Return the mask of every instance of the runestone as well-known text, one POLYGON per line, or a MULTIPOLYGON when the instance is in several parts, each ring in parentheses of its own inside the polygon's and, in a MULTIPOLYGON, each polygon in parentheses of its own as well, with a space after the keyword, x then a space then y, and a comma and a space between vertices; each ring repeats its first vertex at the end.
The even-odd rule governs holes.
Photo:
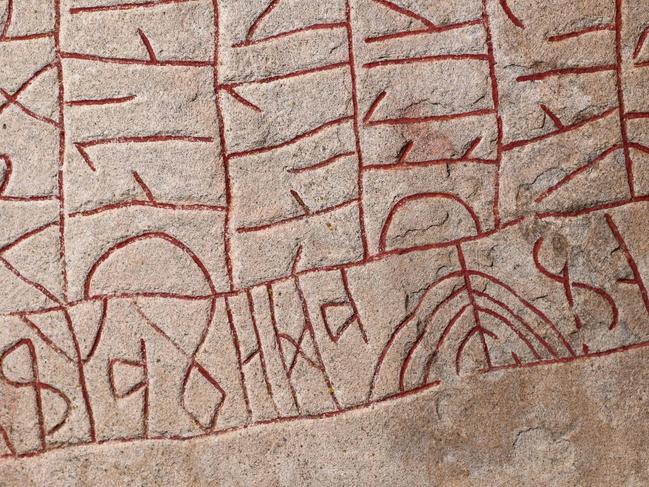
POLYGON ((649 70, 649 0, 0 0, 0 484, 4 486, 195 485, 411 485, 492 486, 498 485, 649 486, 649 70))

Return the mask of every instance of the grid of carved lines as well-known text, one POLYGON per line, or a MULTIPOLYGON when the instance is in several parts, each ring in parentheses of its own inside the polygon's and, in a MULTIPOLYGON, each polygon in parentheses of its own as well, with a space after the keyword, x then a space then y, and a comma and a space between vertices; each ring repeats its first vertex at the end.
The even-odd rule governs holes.
POLYGON ((642 0, 609 0, 598 3, 522 0, 334 0, 322 3, 305 0, 57 0, 52 2, 5 0, 0 1, 0 124, 0 457, 31 455, 62 446, 118 439, 181 438, 296 417, 328 415, 435 386, 462 374, 575 360, 646 345, 649 339, 646 247, 647 221, 637 216, 649 211, 649 96, 649 11, 642 0))

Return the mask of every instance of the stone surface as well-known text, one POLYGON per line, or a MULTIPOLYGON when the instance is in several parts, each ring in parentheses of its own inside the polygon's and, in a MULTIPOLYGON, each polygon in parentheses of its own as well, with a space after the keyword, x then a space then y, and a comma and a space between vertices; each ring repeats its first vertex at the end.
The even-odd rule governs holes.
POLYGON ((0 401, 0 471, 3 485, 431 485, 646 485, 649 312, 649 10, 646 0, 326 0, 0 0, 0 401))
POLYGON ((270 425, 262 425, 186 441, 164 439, 72 447, 0 464, 1 477, 10 485, 29 486, 54 485, 76 486, 95 485, 278 485, 282 486, 303 485, 334 486, 343 485, 560 486, 643 486, 649 484, 648 459, 649 434, 647 386, 649 352, 646 348, 595 359, 474 376, 457 385, 445 385, 353 411, 316 419, 290 420, 270 425))

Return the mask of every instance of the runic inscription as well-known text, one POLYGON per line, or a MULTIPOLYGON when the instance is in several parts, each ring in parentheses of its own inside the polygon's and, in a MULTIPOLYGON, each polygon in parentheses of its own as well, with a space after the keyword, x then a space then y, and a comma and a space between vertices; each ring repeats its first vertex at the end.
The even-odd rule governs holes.
POLYGON ((292 418, 329 416, 491 371, 592 358, 649 344, 649 9, 645 0, 443 0, 0 0, 0 457, 21 457, 86 443, 159 438, 182 439, 292 418))

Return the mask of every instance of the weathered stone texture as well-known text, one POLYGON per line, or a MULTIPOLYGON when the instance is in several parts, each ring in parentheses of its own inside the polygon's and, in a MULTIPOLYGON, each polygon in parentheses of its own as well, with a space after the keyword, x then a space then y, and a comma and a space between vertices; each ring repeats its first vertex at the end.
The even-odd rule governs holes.
POLYGON ((5 485, 169 484, 296 485, 646 485, 646 359, 649 336, 649 8, 648 0, 0 0, 0 469, 5 485))

